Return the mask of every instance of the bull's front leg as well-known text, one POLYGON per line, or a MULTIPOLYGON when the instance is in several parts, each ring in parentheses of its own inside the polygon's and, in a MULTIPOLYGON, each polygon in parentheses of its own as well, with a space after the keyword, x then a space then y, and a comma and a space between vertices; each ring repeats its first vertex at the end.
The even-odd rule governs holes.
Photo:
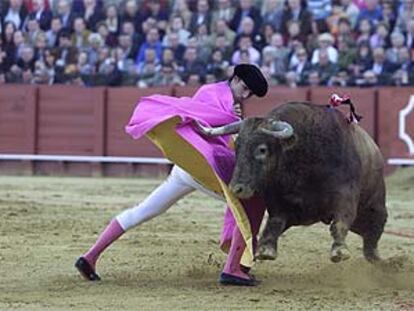
POLYGON ((269 216, 264 230, 259 240, 258 250, 256 256, 257 259, 262 260, 275 260, 277 256, 277 244, 279 236, 283 233, 286 227, 286 218, 279 216, 269 216))

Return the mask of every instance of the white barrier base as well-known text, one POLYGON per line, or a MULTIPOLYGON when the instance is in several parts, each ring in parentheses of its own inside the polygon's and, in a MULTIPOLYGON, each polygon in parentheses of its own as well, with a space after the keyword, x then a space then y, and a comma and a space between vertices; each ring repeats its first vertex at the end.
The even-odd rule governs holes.
POLYGON ((23 154, 0 154, 0 160, 17 161, 48 161, 71 162, 83 162, 100 163, 98 162, 107 163, 126 163, 149 164, 171 164, 171 162, 164 158, 140 157, 124 157, 102 156, 84 156, 62 155, 45 155, 23 154))
POLYGON ((390 158, 392 159, 388 159, 387 163, 390 165, 414 165, 414 159, 406 158, 390 158))

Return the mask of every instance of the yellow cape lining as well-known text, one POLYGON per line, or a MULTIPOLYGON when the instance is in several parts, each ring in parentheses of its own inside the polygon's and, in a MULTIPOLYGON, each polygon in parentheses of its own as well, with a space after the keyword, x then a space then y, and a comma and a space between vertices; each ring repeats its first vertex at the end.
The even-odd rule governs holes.
POLYGON ((176 133, 175 128, 182 120, 178 117, 173 117, 156 126, 151 131, 147 133, 147 137, 162 151, 165 157, 189 173, 201 184, 205 187, 225 197, 226 200, 234 216, 243 237, 246 243, 246 249, 243 255, 242 262, 243 265, 250 266, 253 264, 253 242, 250 224, 243 207, 239 200, 234 196, 227 186, 215 172, 200 152, 184 139, 176 133))

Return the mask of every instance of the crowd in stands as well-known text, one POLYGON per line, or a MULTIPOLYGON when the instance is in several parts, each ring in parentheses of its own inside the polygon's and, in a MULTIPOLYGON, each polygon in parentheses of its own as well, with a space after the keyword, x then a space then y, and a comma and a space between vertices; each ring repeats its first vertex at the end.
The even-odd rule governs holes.
POLYGON ((268 78, 270 85, 309 86, 383 86, 388 85, 397 86, 414 85, 414 0, 218 0, 0 0, 0 83, 47 84, 72 84, 90 86, 130 86, 145 87, 175 85, 197 85, 225 79, 231 76, 234 65, 245 62, 257 64, 268 78))

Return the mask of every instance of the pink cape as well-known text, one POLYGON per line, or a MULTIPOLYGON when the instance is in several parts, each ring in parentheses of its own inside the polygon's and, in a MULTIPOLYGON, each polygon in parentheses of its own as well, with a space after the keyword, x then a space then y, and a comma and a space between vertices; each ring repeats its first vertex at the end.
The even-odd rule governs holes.
MULTIPOLYGON (((175 128, 175 132, 197 150, 226 185, 230 182, 235 163, 235 152, 228 147, 230 136, 207 137, 199 133, 195 128, 193 123, 194 119, 205 125, 212 126, 218 126, 228 124, 240 120, 233 110, 233 96, 227 81, 202 86, 192 98, 186 97, 178 98, 160 95, 156 95, 142 98, 137 105, 129 122, 125 129, 135 140, 145 135, 162 123, 178 116, 181 121, 175 128)), ((245 237, 252 236, 254 249, 255 236, 258 232, 265 208, 263 202, 257 198, 242 202, 247 221, 250 225, 250 232, 245 237)), ((236 223, 234 216, 228 208, 225 214, 224 225, 221 238, 221 245, 224 250, 230 242, 236 223)), ((187 161, 194 161, 193 155, 177 149, 175 153, 187 161)), ((245 223, 243 217, 237 216, 237 222, 245 223)), ((240 230, 245 233, 247 232, 241 228, 239 223, 240 230)), ((187 171, 192 175, 196 172, 187 171)), ((174 158, 170 159, 175 163, 174 158)))
POLYGON ((193 124, 194 119, 205 125, 213 126, 217 126, 231 123, 240 120, 233 112, 233 97, 227 81, 213 84, 209 84, 200 88, 192 98, 186 97, 178 98, 160 95, 155 95, 142 98, 137 105, 129 122, 126 128, 126 132, 136 140, 146 134, 156 126, 166 120, 176 116, 180 117, 182 121, 176 128, 176 132, 199 151, 213 168, 227 184, 230 179, 234 164, 230 166, 230 172, 225 168, 229 163, 234 163, 234 151, 228 148, 229 138, 228 136, 209 138, 203 136, 196 131, 193 124))

